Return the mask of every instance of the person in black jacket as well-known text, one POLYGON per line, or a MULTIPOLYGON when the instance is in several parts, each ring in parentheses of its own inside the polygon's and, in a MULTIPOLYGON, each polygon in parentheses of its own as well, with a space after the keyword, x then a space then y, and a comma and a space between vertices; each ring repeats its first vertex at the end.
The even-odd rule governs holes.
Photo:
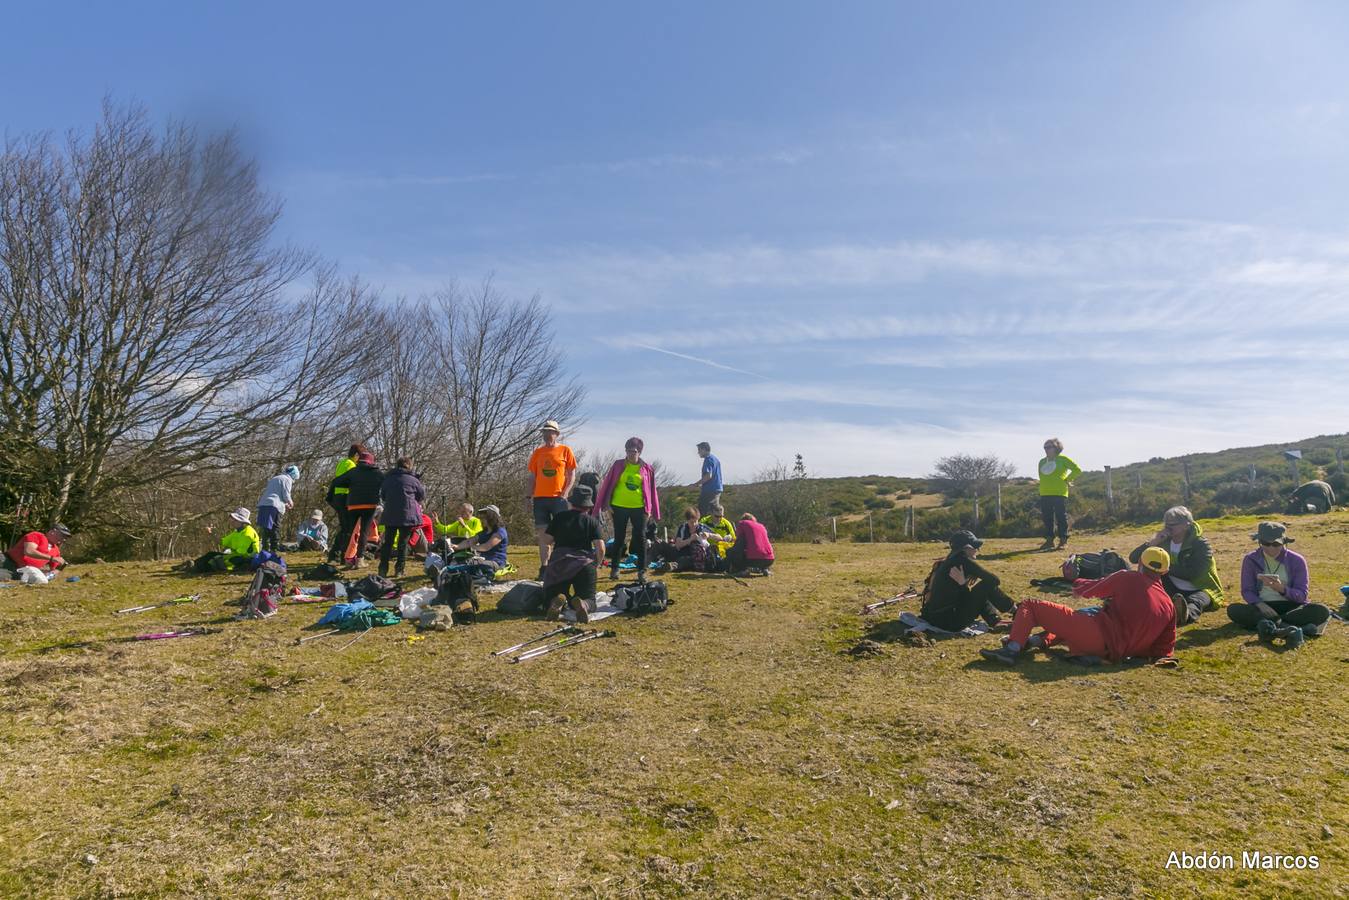
POLYGON ((396 545, 397 559, 394 572, 395 577, 404 577, 407 550, 413 534, 422 524, 422 505, 427 497, 424 486, 413 470, 413 461, 408 457, 401 457, 383 480, 380 492, 383 508, 381 523, 385 528, 380 550, 379 575, 387 577, 390 557, 396 545))
POLYGON ((335 488, 347 488, 346 507, 348 514, 334 543, 332 554, 341 554, 349 568, 357 568, 363 564, 363 553, 362 538, 372 525, 385 475, 376 465, 374 455, 368 452, 361 454, 355 467, 334 478, 329 489, 330 497, 335 488))
POLYGON ((981 616, 992 627, 1000 621, 999 612, 1014 612, 1015 604, 1011 597, 1000 589, 998 577, 974 561, 983 542, 970 531, 963 530, 955 533, 949 541, 950 552, 932 571, 926 600, 920 612, 921 617, 930 624, 946 631, 959 631, 973 624, 981 616))

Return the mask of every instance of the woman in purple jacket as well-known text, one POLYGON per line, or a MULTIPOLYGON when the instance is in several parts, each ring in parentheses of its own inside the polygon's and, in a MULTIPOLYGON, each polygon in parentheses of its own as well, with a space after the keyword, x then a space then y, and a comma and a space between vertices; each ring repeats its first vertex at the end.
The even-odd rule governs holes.
POLYGON ((1287 547, 1294 539, 1286 536, 1286 525, 1274 522, 1262 522, 1251 537, 1261 545, 1243 558, 1241 574, 1241 590, 1244 603, 1228 604, 1228 617, 1238 625, 1260 631, 1263 638, 1288 637, 1287 629, 1300 629, 1305 636, 1316 636, 1322 634, 1330 615, 1329 608, 1321 604, 1309 602, 1309 569, 1305 558, 1287 547))
POLYGON ((626 555, 626 531, 630 524, 632 530, 632 550, 637 556, 638 581, 644 580, 646 569, 645 525, 648 519, 658 520, 661 515, 653 468, 640 458, 645 444, 639 437, 630 437, 625 445, 625 458, 614 461, 600 486, 595 499, 595 509, 609 508, 614 528, 614 544, 611 556, 611 578, 618 579, 618 564, 626 555))
POLYGON ((413 470, 413 460, 408 457, 401 457, 385 477, 379 493, 384 507, 380 522, 384 527, 384 538, 380 548, 379 574, 387 577, 390 557, 396 543, 397 555, 394 577, 403 577, 408 545, 413 533, 422 523, 422 506, 426 498, 425 488, 413 470))

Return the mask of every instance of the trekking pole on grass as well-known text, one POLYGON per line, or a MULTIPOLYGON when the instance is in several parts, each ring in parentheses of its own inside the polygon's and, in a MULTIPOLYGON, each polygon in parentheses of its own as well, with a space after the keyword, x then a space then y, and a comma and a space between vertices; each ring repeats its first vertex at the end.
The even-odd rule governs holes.
POLYGON ((156 604, 145 605, 116 610, 116 614, 134 613, 156 609, 173 605, 196 602, 200 599, 200 594, 194 594, 176 598, 156 604))
POLYGON ((191 636, 201 636, 216 633, 219 629, 187 629, 189 630, 150 633, 132 636, 131 640, 138 641, 144 641, 170 639, 191 636))
POLYGON ((350 641, 338 647, 336 652, 340 652, 350 646, 363 637, 373 629, 373 627, 368 627, 363 630, 354 638, 350 641))
POLYGON ((506 655, 538 642, 557 635, 580 631, 574 626, 568 625, 553 630, 539 636, 504 649, 492 652, 491 656, 499 656, 506 655))
POLYGON ((912 584, 898 595, 890 598, 865 605, 862 609, 862 614, 868 614, 876 611, 886 606, 916 598, 919 594, 912 584))
POLYGON ((585 631, 577 635, 564 638, 559 641, 536 648, 511 658, 512 663, 517 663, 544 655, 553 651, 562 649, 599 638, 615 637, 616 633, 612 631, 585 631))
POLYGON ((297 646, 306 642, 340 633, 341 629, 332 629, 332 630, 304 637, 297 637, 295 642, 297 646))

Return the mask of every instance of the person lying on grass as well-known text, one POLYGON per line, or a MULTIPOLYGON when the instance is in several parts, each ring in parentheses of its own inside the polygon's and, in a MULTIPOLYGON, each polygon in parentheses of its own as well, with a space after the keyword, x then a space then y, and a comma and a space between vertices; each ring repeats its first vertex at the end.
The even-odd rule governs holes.
POLYGON ((1306 636, 1318 636, 1323 633, 1330 616, 1329 607, 1309 601, 1309 568, 1306 558, 1286 547, 1295 540, 1287 535, 1284 523, 1262 522, 1251 538, 1260 545, 1243 558, 1241 576, 1241 590, 1244 603, 1234 603, 1228 606, 1228 616, 1235 623, 1247 629, 1262 629, 1262 635, 1288 637, 1287 632, 1275 633, 1280 627, 1300 628, 1306 636))
POLYGON ((992 628, 1000 622, 1000 612, 1011 612, 1016 607, 1013 599, 1000 589, 998 577, 974 561, 983 542, 967 529, 956 532, 949 541, 950 552, 932 571, 927 589, 927 596, 919 615, 931 625, 947 631, 958 632, 970 626, 981 616, 992 628))
POLYGON ((1001 649, 981 649, 979 653, 987 659, 1007 664, 1015 664, 1023 651, 1064 643, 1072 656, 1097 657, 1116 662, 1132 657, 1167 658, 1174 650, 1177 609, 1161 581, 1170 566, 1170 555, 1161 547, 1149 547, 1141 553, 1137 571, 1120 571, 1100 580, 1078 580, 1074 586, 1074 595, 1083 598, 1098 598, 1104 601, 1100 608, 1077 610, 1055 602, 1039 599, 1024 600, 1018 605, 1009 637, 1001 649), (1036 626, 1045 630, 1039 634, 1031 635, 1036 626))

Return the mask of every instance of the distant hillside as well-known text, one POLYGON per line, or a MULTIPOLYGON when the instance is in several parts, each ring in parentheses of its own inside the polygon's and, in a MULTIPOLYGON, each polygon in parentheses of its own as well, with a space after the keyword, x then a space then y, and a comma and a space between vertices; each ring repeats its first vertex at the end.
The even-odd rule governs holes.
MULTIPOLYGON (((1349 483, 1335 454, 1349 455, 1349 434, 1317 436, 1292 442, 1149 460, 1111 469, 1113 500, 1107 503, 1105 471, 1087 470, 1075 483, 1069 509, 1075 528, 1088 529, 1157 521, 1166 507, 1185 502, 1201 519, 1233 514, 1282 515, 1288 494, 1299 484, 1318 477, 1331 483, 1339 500, 1349 499, 1349 483), (1301 450, 1303 457, 1294 467, 1284 456, 1284 450, 1301 450)), ((839 540, 897 541, 911 539, 905 524, 912 504, 917 539, 942 539, 958 528, 967 527, 989 536, 1031 536, 1039 533, 1038 488, 1034 479, 1012 479, 1002 489, 1002 519, 998 522, 995 497, 980 498, 977 520, 972 498, 949 499, 934 491, 926 478, 870 475, 839 478, 809 478, 728 486, 723 499, 730 512, 753 511, 763 519, 767 511, 809 506, 809 514, 776 520, 777 533, 797 537, 830 535, 831 519, 836 519, 839 540)), ((677 510, 697 498, 688 488, 664 491, 667 520, 677 521, 677 510)))

